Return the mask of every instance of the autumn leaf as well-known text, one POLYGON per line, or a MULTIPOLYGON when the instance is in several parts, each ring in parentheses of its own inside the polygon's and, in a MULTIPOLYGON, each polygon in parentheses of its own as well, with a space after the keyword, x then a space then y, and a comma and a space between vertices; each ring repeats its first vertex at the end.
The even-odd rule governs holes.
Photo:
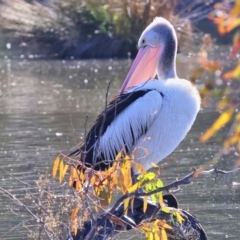
POLYGON ((240 15, 240 0, 235 0, 234 6, 232 8, 229 15, 233 17, 238 17, 236 16, 240 15))
POLYGON ((63 177, 64 165, 64 161, 63 160, 60 162, 59 173, 59 181, 61 184, 63 177))
POLYGON ((100 190, 97 195, 99 197, 100 201, 100 206, 108 206, 110 203, 111 198, 110 194, 111 195, 109 191, 105 191, 107 190, 104 188, 100 189, 100 190))
POLYGON ((148 197, 146 196, 144 196, 143 209, 144 214, 145 213, 147 209, 148 202, 146 201, 148 201, 148 197))
POLYGON ((226 148, 228 148, 233 145, 237 143, 240 139, 240 138, 239 134, 233 134, 232 136, 225 140, 223 146, 226 148))
POLYGON ((63 161, 60 163, 60 172, 59 179, 60 183, 61 183, 68 169, 69 165, 67 164, 64 165, 64 162, 63 165, 64 166, 63 169, 61 169, 62 167, 62 165, 61 165, 63 161))
POLYGON ((235 18, 231 19, 231 18, 227 20, 225 24, 226 25, 225 29, 225 33, 228 33, 240 25, 240 18, 235 18))
POLYGON ((117 225, 124 227, 126 226, 123 221, 119 218, 113 216, 112 215, 109 219, 117 225))
POLYGON ((223 74, 222 78, 223 76, 223 79, 231 79, 233 78, 240 79, 240 62, 237 67, 235 69, 224 74, 223 74))
POLYGON ((168 240, 166 231, 164 230, 166 229, 160 229, 160 239, 163 240, 168 240))
POLYGON ((233 42, 233 47, 229 55, 230 58, 231 56, 231 58, 235 56, 240 50, 240 31, 239 31, 234 35, 233 42))
POLYGON ((229 109, 222 113, 209 129, 207 129, 205 133, 200 137, 200 141, 202 142, 206 142, 209 139, 219 130, 229 122, 233 114, 235 108, 231 107, 229 109))
POLYGON ((77 207, 73 209, 71 216, 71 230, 74 234, 75 236, 77 235, 78 227, 77 220, 76 218, 79 211, 79 208, 77 207))
POLYGON ((134 167, 140 172, 140 174, 144 175, 147 171, 143 168, 143 166, 136 162, 133 162, 134 167))
POLYGON ((170 230, 173 228, 168 224, 167 224, 165 220, 159 220, 158 218, 157 223, 157 225, 162 228, 170 230))
POLYGON ((181 225, 183 223, 184 219, 180 214, 180 212, 179 214, 176 210, 174 213, 174 215, 177 219, 177 220, 181 225))
POLYGON ((170 213, 170 209, 167 207, 162 207, 161 210, 162 211, 166 213, 170 213))
POLYGON ((124 200, 124 214, 127 215, 128 209, 130 198, 128 198, 124 200))
POLYGON ((79 207, 77 207, 73 209, 71 216, 71 220, 74 220, 76 218, 79 211, 79 207))
POLYGON ((193 175, 194 178, 198 177, 201 172, 202 174, 203 169, 201 168, 197 169, 195 169, 193 175))
POLYGON ((61 162, 59 155, 54 161, 52 169, 52 177, 56 177, 56 174, 59 166, 60 160, 61 162))
POLYGON ((220 61, 215 61, 209 60, 206 58, 199 58, 199 60, 198 60, 202 67, 207 70, 211 72, 215 72, 215 71, 220 69, 222 65, 222 62, 220 61))
POLYGON ((217 110, 219 110, 219 111, 224 109, 229 103, 229 98, 227 97, 223 97, 217 104, 217 110))

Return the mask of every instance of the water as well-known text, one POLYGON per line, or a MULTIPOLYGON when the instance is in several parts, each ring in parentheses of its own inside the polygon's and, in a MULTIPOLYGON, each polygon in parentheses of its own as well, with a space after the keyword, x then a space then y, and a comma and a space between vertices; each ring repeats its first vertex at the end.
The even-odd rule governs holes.
MULTIPOLYGON (((26 188, 38 178, 40 174, 50 173, 53 160, 59 152, 67 152, 82 140, 84 133, 84 127, 87 114, 88 118, 87 124, 88 128, 103 108, 105 103, 105 95, 108 83, 112 79, 109 99, 116 94, 132 61, 114 61, 110 60, 102 61, 30 61, 23 60, 19 61, 0 61, 0 154, 1 158, 0 173, 0 187, 5 189, 25 203, 26 188)), ((216 180, 211 176, 201 176, 194 180, 193 184, 182 187, 182 192, 176 193, 181 207, 189 210, 195 214, 205 229, 210 239, 237 239, 240 232, 240 188, 231 183, 240 181, 237 174, 229 176, 219 176, 216 180)), ((190 172, 192 168, 209 163, 213 156, 222 148, 214 139, 204 144, 199 143, 199 136, 213 121, 218 115, 214 106, 215 100, 211 100, 209 106, 201 111, 191 131, 186 138, 172 155, 168 157, 166 164, 162 172, 162 179, 166 184, 190 172)), ((19 224, 31 218, 24 208, 14 203, 2 189, 0 193, 0 239, 29 239, 28 229, 19 224)), ((178 70, 179 76, 187 78, 189 72, 197 66, 196 60, 192 58, 180 57, 178 61, 178 70)), ((233 154, 222 157, 216 166, 224 169, 232 169, 238 157, 233 154)), ((59 185, 56 180, 51 179, 51 184, 59 185)), ((29 225, 38 232, 34 227, 34 220, 29 225)), ((223 138, 226 133, 226 129, 221 132, 223 138)), ((197 84, 205 83, 205 78, 197 84)), ((24 222, 27 227, 29 222, 24 222)))

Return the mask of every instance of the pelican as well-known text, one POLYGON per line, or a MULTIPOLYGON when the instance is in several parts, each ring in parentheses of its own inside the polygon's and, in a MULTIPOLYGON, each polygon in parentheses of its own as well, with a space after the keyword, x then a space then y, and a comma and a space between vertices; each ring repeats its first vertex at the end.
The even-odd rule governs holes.
POLYGON ((178 78, 176 72, 177 37, 174 28, 170 22, 161 17, 157 17, 153 21, 142 33, 138 43, 139 51, 121 88, 118 96, 113 99, 98 117, 95 123, 86 136, 84 143, 76 150, 69 154, 70 157, 75 154, 80 155, 80 159, 87 167, 92 167, 96 170, 103 170, 108 168, 113 162, 117 154, 124 149, 125 153, 133 155, 135 160, 147 170, 152 167, 151 162, 158 163, 171 154, 184 138, 190 129, 195 119, 200 108, 200 98, 198 90, 187 80, 178 78))

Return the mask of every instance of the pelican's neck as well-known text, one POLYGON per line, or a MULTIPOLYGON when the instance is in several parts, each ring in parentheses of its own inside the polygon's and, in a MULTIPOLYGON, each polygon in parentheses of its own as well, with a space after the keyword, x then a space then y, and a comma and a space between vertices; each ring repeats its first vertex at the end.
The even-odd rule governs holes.
POLYGON ((173 78, 177 78, 176 67, 176 63, 177 45, 177 41, 176 37, 171 34, 169 34, 165 36, 166 38, 164 42, 163 49, 162 53, 159 59, 157 72, 158 78, 159 79, 168 80, 166 79, 173 78))

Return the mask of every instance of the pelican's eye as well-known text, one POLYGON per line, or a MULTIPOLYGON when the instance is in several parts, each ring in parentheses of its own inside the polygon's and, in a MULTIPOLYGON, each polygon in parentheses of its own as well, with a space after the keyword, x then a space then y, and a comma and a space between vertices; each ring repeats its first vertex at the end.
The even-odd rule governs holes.
POLYGON ((141 44, 144 45, 146 44, 146 40, 144 39, 142 39, 141 44))

